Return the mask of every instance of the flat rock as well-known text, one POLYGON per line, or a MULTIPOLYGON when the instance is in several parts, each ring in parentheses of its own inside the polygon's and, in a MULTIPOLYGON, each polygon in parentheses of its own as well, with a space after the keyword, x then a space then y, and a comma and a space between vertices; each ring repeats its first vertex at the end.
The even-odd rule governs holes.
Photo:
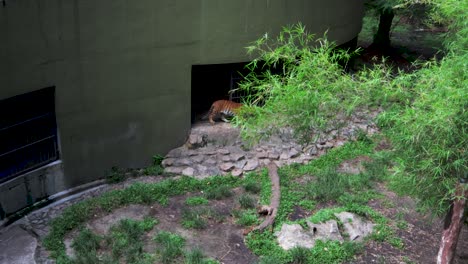
POLYGON ((175 158, 167 158, 163 160, 161 164, 164 167, 172 166, 174 164, 175 160, 175 158))
POLYGON ((197 156, 192 157, 193 162, 197 163, 201 163, 204 159, 204 156, 200 155, 195 155, 197 156))
POLYGON ((183 171, 183 168, 179 167, 168 167, 164 169, 166 173, 170 173, 179 174, 183 171))
POLYGON ((237 176, 235 177, 240 176, 243 174, 243 170, 241 169, 236 168, 231 171, 232 176, 237 176))
POLYGON ((268 155, 268 158, 271 159, 275 159, 275 160, 279 159, 280 155, 278 153, 274 152, 270 152, 268 155))
POLYGON ((231 160, 236 161, 237 161, 241 160, 245 158, 245 155, 240 153, 235 153, 230 155, 231 159, 231 160))
POLYGON ((243 169, 247 162, 246 160, 241 160, 234 163, 235 168, 239 169, 243 169))
POLYGON ((217 153, 224 155, 226 155, 230 154, 230 151, 224 148, 219 148, 221 149, 218 149, 217 153))
POLYGON ((221 163, 223 164, 219 165, 219 168, 223 171, 229 171, 234 168, 234 164, 230 162, 225 162, 227 163, 221 163))
POLYGON ((0 264, 24 264, 28 263, 35 264, 36 262, 34 257, 37 245, 37 239, 17 225, 12 226, 6 231, 0 235, 0 264))
POLYGON ((246 165, 245 165, 243 169, 245 170, 243 171, 251 171, 256 169, 259 165, 259 162, 255 159, 251 159, 253 160, 248 160, 246 165))
POLYGON ((193 176, 195 171, 193 168, 189 167, 188 167, 186 168, 182 171, 183 176, 184 175, 189 176, 193 176))
POLYGON ((350 241, 361 241, 367 236, 371 234, 375 225, 371 222, 362 220, 360 217, 352 213, 346 212, 339 213, 335 213, 335 215, 343 224, 344 229, 346 233, 348 233, 350 241))

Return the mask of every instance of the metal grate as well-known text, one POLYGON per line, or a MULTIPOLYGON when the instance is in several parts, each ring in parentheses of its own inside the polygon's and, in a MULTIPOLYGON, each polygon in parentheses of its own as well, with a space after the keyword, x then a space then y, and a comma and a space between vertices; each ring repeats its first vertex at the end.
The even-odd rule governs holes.
POLYGON ((239 82, 243 79, 241 75, 236 71, 232 70, 231 72, 230 81, 229 100, 237 102, 241 102, 241 98, 242 98, 248 94, 244 91, 234 90, 237 89, 239 86, 239 82))
POLYGON ((55 112, 55 89, 51 87, 6 99, 0 101, 0 112, 2 116, 0 119, 0 182, 6 181, 26 172, 47 164, 59 158, 57 139, 57 130, 55 112))

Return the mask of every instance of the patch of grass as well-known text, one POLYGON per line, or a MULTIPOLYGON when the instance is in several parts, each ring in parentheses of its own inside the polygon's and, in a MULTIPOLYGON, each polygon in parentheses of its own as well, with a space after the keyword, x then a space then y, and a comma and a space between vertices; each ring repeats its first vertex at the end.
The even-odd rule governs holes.
POLYGON ((257 194, 260 193, 262 185, 257 182, 250 182, 250 181, 246 183, 243 186, 245 190, 245 191, 249 192, 253 194, 257 194))
POLYGON ((67 233, 78 227, 93 216, 96 212, 103 211, 110 212, 115 209, 130 204, 152 203, 154 202, 167 203, 168 197, 183 194, 187 192, 201 191, 216 186, 222 185, 236 187, 241 182, 240 178, 225 176, 217 176, 201 180, 190 177, 182 177, 179 179, 170 179, 162 181, 158 183, 150 184, 136 183, 125 189, 110 191, 98 197, 88 199, 70 206, 63 211, 62 215, 56 218, 51 222, 50 231, 43 241, 44 245, 51 253, 51 257, 66 263, 69 259, 65 252, 64 238, 67 233))
POLYGON ((161 246, 157 250, 158 257, 163 264, 172 263, 179 263, 175 261, 180 259, 183 255, 183 249, 185 245, 185 239, 179 235, 165 231, 161 231, 154 237, 154 241, 155 241, 161 246))
POLYGON ((185 202, 186 205, 191 206, 205 205, 209 203, 209 202, 205 197, 195 196, 193 197, 188 197, 185 202))
POLYGON ((73 240, 72 244, 72 248, 73 248, 75 252, 75 256, 73 262, 77 264, 98 263, 99 259, 97 252, 99 248, 101 242, 103 238, 95 234, 89 229, 85 228, 80 231, 77 237, 73 240))
POLYGON ((316 207, 316 202, 311 200, 303 200, 299 202, 299 206, 306 210, 309 210, 310 211, 315 209, 316 207))
POLYGON ((238 214, 236 223, 243 226, 252 226, 258 224, 259 222, 258 216, 255 210, 246 210, 244 211, 240 211, 238 214))
POLYGON ((189 209, 184 209, 182 213, 182 223, 181 223, 184 228, 192 229, 202 229, 206 228, 207 224, 206 217, 202 214, 205 213, 199 210, 189 209))
POLYGON ((242 194, 238 199, 239 205, 240 203, 241 208, 248 209, 255 208, 256 204, 256 199, 253 197, 247 194, 242 194))
POLYGON ((203 251, 199 248, 194 248, 190 250, 185 252, 185 259, 184 263, 187 264, 218 264, 221 263, 217 261, 212 259, 208 258, 205 257, 203 251))
POLYGON ((154 175, 152 176, 162 175, 164 172, 164 168, 160 165, 153 165, 144 169, 143 172, 144 175, 154 175))
POLYGON ((294 247, 294 248, 290 250, 290 252, 292 259, 291 263, 294 264, 304 264, 309 263, 309 258, 311 254, 311 252, 309 249, 301 247, 294 247))
POLYGON ((116 183, 124 181, 126 179, 125 172, 124 170, 115 166, 111 168, 111 170, 107 173, 106 177, 106 181, 109 183, 116 183))
POLYGON ((309 184, 309 191, 308 195, 314 199, 317 199, 323 201, 336 200, 344 193, 348 186, 347 177, 349 176, 342 174, 338 173, 335 169, 330 169, 320 173, 317 177, 316 181, 309 184))
POLYGON ((109 235, 106 238, 107 243, 112 251, 112 256, 115 261, 117 261, 123 257, 127 263, 138 263, 142 259, 143 247, 142 237, 144 233, 150 231, 157 222, 155 219, 146 218, 142 221, 138 221, 130 219, 124 219, 118 222, 118 224, 111 227, 109 235))
POLYGON ((208 189, 205 194, 205 196, 207 199, 214 200, 222 200, 222 199, 231 197, 233 195, 232 188, 232 187, 225 185, 221 185, 216 187, 208 189))
POLYGON ((329 264, 337 263, 341 263, 348 260, 352 259, 352 257, 362 250, 363 246, 358 243, 349 242, 345 242, 341 244, 337 241, 331 241, 323 242, 319 240, 311 251, 312 251, 310 261, 309 263, 319 264, 322 263, 331 263, 329 264))
POLYGON ((184 208, 182 212, 182 226, 186 228, 201 229, 206 228, 208 219, 213 219, 217 221, 222 221, 222 216, 213 209, 208 207, 198 207, 196 208, 184 208))

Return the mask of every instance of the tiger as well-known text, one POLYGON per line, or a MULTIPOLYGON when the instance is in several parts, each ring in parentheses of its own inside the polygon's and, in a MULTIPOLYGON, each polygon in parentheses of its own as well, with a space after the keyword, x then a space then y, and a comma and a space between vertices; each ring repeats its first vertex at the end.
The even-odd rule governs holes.
POLYGON ((243 105, 243 104, 235 102, 228 100, 218 100, 214 102, 213 102, 209 111, 206 115, 205 117, 208 116, 209 121, 213 126, 215 123, 213 119, 217 117, 217 116, 221 116, 221 119, 225 122, 230 122, 224 117, 227 116, 231 117, 235 115, 243 105))

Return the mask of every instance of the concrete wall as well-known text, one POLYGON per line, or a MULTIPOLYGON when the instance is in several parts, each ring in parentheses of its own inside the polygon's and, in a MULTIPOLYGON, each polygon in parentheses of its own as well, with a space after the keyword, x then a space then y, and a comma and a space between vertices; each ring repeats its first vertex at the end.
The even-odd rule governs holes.
POLYGON ((191 65, 248 61, 244 47, 268 31, 273 36, 283 26, 301 21, 311 31, 320 35, 329 28, 328 36, 339 43, 349 41, 360 32, 364 1, 334 0, 171 0, 43 0, 6 0, 6 6, 0 5, 0 99, 51 86, 56 86, 56 111, 64 174, 53 174, 61 179, 52 180, 61 184, 44 191, 48 194, 101 178, 111 166, 130 167, 141 167, 149 164, 152 154, 162 154, 183 143, 190 128, 191 65))

